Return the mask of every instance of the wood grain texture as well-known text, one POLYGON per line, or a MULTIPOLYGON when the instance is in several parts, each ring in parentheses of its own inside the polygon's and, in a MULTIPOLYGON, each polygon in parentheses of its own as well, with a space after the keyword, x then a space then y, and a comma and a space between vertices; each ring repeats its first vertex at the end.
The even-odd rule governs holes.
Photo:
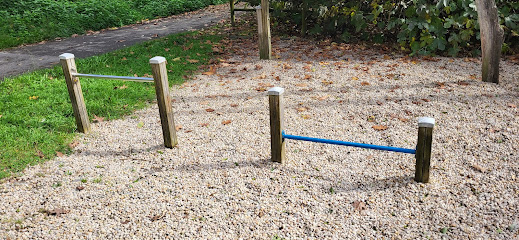
POLYGON ((74 57, 67 59, 60 59, 60 61, 64 74, 73 110, 74 115, 76 122, 78 131, 83 133, 87 133, 91 130, 87 111, 82 92, 80 83, 79 78, 71 76, 72 74, 77 72, 76 66, 74 57))
POLYGON ((260 55, 260 59, 264 59, 267 60, 271 59, 271 38, 270 27, 269 0, 261 0, 261 8, 257 10, 258 24, 259 46, 260 55))
POLYGON ((273 162, 285 163, 286 161, 285 146, 285 142, 282 136, 283 127, 283 111, 281 97, 280 95, 270 95, 269 98, 270 120, 271 140, 271 157, 273 162))
POLYGON ((171 103, 171 98, 169 92, 169 86, 166 65, 166 61, 159 63, 151 63, 151 66, 155 83, 155 87, 157 98, 157 102, 159 109, 165 147, 172 148, 178 144, 177 138, 174 120, 174 116, 171 103))
POLYGON ((498 11, 494 0, 476 0, 478 16, 478 20, 480 27, 480 33, 482 53, 482 80, 485 82, 499 83, 499 66, 500 62, 502 45, 504 40, 504 31, 499 25, 498 11))
POLYGON ((431 152, 432 144, 432 137, 433 127, 419 127, 418 134, 418 138, 415 159, 416 157, 415 174, 415 181, 419 182, 428 183, 430 174, 429 175, 430 167, 431 152))

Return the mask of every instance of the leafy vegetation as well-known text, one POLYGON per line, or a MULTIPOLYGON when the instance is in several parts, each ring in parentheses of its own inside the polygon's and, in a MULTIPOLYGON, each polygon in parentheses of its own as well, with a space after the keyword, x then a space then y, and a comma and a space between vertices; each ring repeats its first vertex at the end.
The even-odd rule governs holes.
POLYGON ((101 29, 126 25, 135 23, 145 19, 151 19, 199 9, 212 4, 221 4, 226 0, 22 0, 18 1, 0 0, 0 49, 17 46, 26 43, 32 43, 62 37, 66 37, 76 34, 81 34, 89 30, 97 31, 101 29))
MULTIPOLYGON (((66 144, 71 143, 76 127, 72 109, 61 67, 42 70, 7 79, 0 83, 0 140, 0 179, 8 176, 13 172, 21 171, 27 166, 52 158, 59 152, 68 152, 70 147, 66 144)), ((167 69, 170 84, 178 84, 183 82, 184 76, 198 70, 198 66, 207 63, 212 57, 212 47, 219 41, 220 36, 216 35, 193 33, 171 35, 171 36, 99 56, 76 60, 77 67, 79 72, 111 75, 134 76, 142 76, 151 75, 151 68, 147 61, 154 56, 164 56, 168 60, 167 69)), ((128 82, 81 78, 82 89, 90 119, 102 117, 106 120, 118 118, 144 106, 155 98, 154 83, 128 82)))
MULTIPOLYGON (((340 0, 323 1, 317 0, 275 0, 270 4, 274 9, 273 15, 277 20, 277 24, 287 25, 286 29, 294 29, 294 25, 301 29, 303 21, 303 9, 306 9, 304 16, 308 25, 308 33, 317 36, 322 35, 331 36, 346 42, 357 40, 365 41, 371 40, 377 43, 397 42, 402 50, 407 50, 414 54, 446 54, 454 56, 462 51, 478 55, 479 37, 479 23, 474 0, 376 0, 362 1, 340 0)), ((505 53, 519 48, 519 1, 496 0, 498 7, 501 24, 505 31, 505 43, 503 47, 505 53)), ((259 0, 247 0, 253 5, 257 5, 259 0)))

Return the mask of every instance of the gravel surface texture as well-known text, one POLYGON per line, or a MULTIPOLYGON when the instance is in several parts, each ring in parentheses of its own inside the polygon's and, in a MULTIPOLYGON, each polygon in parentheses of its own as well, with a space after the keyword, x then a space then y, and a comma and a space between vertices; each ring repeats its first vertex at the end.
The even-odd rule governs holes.
POLYGON ((274 61, 259 61, 256 50, 249 41, 236 40, 229 50, 234 56, 219 63, 215 74, 197 75, 196 79, 171 89, 179 145, 172 150, 163 147, 158 108, 154 105, 124 119, 97 123, 92 133, 80 136, 74 153, 27 169, 21 176, 9 179, 0 185, 0 238, 5 239, 371 239, 517 239, 519 224, 518 150, 519 146, 519 66, 506 61, 502 62, 500 85, 480 81, 480 60, 470 58, 410 58, 359 46, 306 41, 296 38, 274 39, 274 61), (413 181, 415 162, 414 155, 287 140, 287 165, 270 162, 268 99, 265 90, 273 86, 284 87, 285 130, 290 134, 410 148, 415 148, 417 136, 417 117, 428 116, 436 119, 433 140, 431 182, 425 185, 413 181))

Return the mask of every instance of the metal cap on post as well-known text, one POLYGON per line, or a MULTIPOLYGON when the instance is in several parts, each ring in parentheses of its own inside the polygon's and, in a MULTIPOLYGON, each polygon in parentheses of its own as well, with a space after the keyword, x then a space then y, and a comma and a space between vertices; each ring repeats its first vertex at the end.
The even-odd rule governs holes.
POLYGON ((280 87, 274 87, 268 90, 269 101, 270 119, 271 145, 271 155, 272 161, 281 163, 285 163, 286 154, 285 153, 285 143, 284 139, 282 135, 283 127, 283 108, 282 103, 281 96, 284 92, 284 89, 280 87))
POLYGON ((90 132, 90 125, 85 103, 82 92, 80 83, 79 78, 73 76, 73 74, 77 73, 77 70, 75 62, 74 54, 68 53, 64 53, 59 56, 67 86, 68 91, 72 106, 74 115, 76 122, 78 131, 84 133, 90 132))
POLYGON ((171 104, 171 100, 169 92, 169 87, 167 71, 166 64, 166 58, 159 56, 157 56, 150 59, 149 62, 151 66, 155 83, 155 87, 161 122, 163 132, 164 142, 165 147, 169 148, 173 148, 177 143, 177 139, 175 126, 173 113, 171 104))
POLYGON ((430 161, 431 157, 432 139, 432 135, 433 129, 435 125, 435 119, 427 117, 420 117, 418 120, 418 124, 419 128, 418 133, 418 138, 415 159, 416 157, 415 176, 415 181, 419 182, 428 183, 429 181, 430 161))

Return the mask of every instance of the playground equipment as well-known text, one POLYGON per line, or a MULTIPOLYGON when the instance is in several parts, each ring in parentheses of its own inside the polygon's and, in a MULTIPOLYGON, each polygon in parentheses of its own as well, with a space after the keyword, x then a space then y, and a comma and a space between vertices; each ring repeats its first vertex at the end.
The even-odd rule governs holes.
POLYGON ((372 149, 385 151, 389 151, 412 154, 415 154, 416 161, 415 170, 415 181, 427 183, 429 179, 430 160, 432 141, 432 131, 436 121, 432 118, 422 117, 418 119, 418 137, 416 149, 410 149, 359 143, 308 137, 285 134, 284 130, 282 101, 281 97, 285 90, 279 87, 275 87, 268 90, 270 115, 271 139, 271 151, 272 161, 283 163, 286 161, 285 148, 285 139, 289 139, 347 146, 372 149))
POLYGON ((166 58, 157 56, 149 60, 154 78, 102 75, 77 73, 74 54, 69 53, 65 53, 59 56, 59 57, 65 77, 69 94, 71 101, 76 122, 79 132, 86 133, 90 131, 90 124, 80 84, 79 77, 83 77, 104 79, 130 81, 145 82, 154 82, 162 127, 165 147, 172 148, 177 144, 176 132, 173 113, 171 105, 171 99, 169 93, 169 86, 166 65, 166 58))

